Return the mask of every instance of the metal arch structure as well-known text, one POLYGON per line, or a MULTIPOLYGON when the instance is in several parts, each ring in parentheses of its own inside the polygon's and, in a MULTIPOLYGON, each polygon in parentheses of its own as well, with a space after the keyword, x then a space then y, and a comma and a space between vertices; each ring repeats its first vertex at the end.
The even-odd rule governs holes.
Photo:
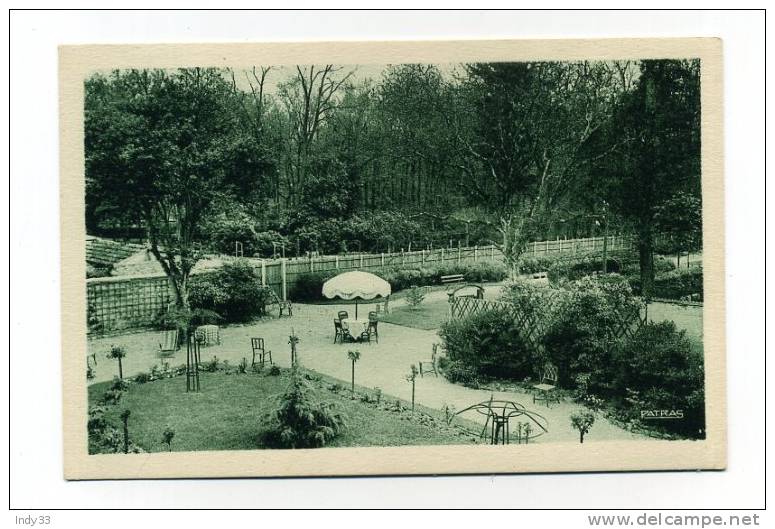
POLYGON ((524 422, 518 421, 517 440, 518 444, 524 441, 526 445, 530 441, 548 432, 548 422, 546 418, 535 412, 526 409, 522 404, 512 401, 494 400, 491 396, 490 400, 475 404, 457 412, 453 417, 469 411, 474 411, 486 416, 486 421, 479 438, 489 437, 490 444, 510 444, 510 427, 511 419, 524 417, 528 420, 524 422), (530 427, 531 422, 536 428, 530 427))

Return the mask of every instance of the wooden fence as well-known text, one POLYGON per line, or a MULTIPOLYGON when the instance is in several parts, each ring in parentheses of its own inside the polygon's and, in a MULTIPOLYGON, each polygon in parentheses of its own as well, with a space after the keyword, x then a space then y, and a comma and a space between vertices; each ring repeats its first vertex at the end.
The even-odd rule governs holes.
MULTIPOLYGON (((389 267, 415 267, 460 264, 471 264, 486 260, 503 261, 503 254, 494 246, 475 246, 374 254, 357 254, 322 256, 267 260, 254 258, 245 258, 260 274, 263 284, 271 287, 281 299, 287 299, 289 292, 300 276, 309 273, 332 273, 353 270, 377 270, 389 267)), ((98 322, 105 329, 148 326, 173 298, 168 280, 164 275, 154 274, 139 276, 123 276, 87 279, 87 304, 90 321, 98 322)), ((584 239, 562 239, 530 243, 525 255, 587 255, 592 252, 602 252, 603 244, 602 238, 584 239)), ((631 239, 620 236, 610 236, 607 249, 612 252, 631 247, 631 239)))

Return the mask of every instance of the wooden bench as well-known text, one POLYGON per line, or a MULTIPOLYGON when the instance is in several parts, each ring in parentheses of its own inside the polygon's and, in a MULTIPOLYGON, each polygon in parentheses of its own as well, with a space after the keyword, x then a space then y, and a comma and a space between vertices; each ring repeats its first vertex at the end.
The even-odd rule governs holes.
POLYGON ((446 285, 448 286, 456 283, 460 283, 464 281, 464 274, 455 274, 453 275, 447 275, 440 278, 442 285, 446 285))

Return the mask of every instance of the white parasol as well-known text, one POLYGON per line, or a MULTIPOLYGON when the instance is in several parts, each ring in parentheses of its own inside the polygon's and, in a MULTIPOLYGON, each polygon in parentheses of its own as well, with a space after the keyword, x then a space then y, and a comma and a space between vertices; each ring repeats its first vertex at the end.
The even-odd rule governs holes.
POLYGON ((358 319, 358 300, 361 299, 369 300, 378 297, 388 297, 391 293, 391 287, 389 283, 383 279, 373 274, 360 271, 353 271, 340 274, 329 280, 324 283, 322 290, 323 295, 327 298, 332 299, 336 297, 347 300, 356 300, 356 313, 355 318, 358 319))

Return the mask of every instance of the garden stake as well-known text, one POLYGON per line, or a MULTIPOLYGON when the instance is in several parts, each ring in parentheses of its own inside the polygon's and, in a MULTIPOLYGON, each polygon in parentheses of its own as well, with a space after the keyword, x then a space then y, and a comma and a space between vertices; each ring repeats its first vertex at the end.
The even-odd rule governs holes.
POLYGON ((406 376, 406 380, 412 383, 412 391, 411 406, 412 414, 414 413, 415 403, 415 382, 418 371, 415 365, 412 363, 410 374, 406 376))
POLYGON ((355 363, 359 360, 360 356, 360 351, 348 351, 348 357, 351 361, 352 365, 351 372, 351 391, 353 399, 355 395, 354 381, 355 379, 355 363))
POLYGON ((199 374, 200 348, 198 340, 191 334, 189 334, 187 344, 187 359, 186 370, 187 392, 198 392, 200 389, 199 374))
POLYGON ((128 419, 131 413, 128 408, 121 413, 120 418, 122 419, 123 423, 124 448, 124 453, 127 454, 129 450, 129 442, 128 423, 128 419))
POLYGON ((296 347, 299 342, 299 339, 292 327, 291 335, 289 337, 289 342, 288 342, 291 346, 291 366, 295 368, 298 363, 298 356, 296 347))

